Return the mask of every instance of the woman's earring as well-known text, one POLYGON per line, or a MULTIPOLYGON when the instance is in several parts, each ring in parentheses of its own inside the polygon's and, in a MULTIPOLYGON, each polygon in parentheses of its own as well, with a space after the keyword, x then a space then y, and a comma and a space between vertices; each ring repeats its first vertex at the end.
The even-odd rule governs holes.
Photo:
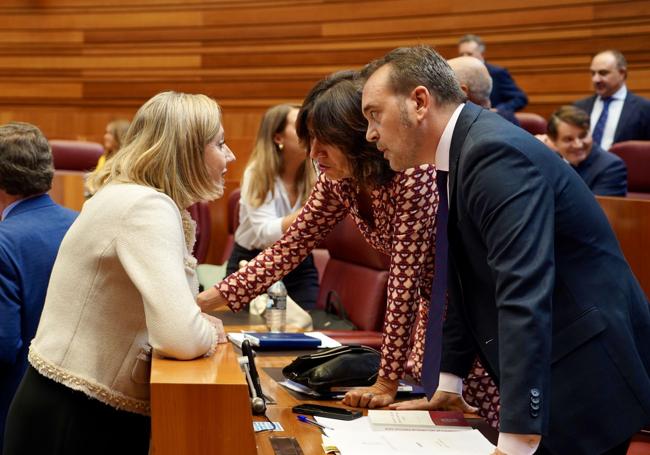
POLYGON ((284 147, 284 144, 283 143, 279 143, 278 146, 279 151, 283 151, 284 147))

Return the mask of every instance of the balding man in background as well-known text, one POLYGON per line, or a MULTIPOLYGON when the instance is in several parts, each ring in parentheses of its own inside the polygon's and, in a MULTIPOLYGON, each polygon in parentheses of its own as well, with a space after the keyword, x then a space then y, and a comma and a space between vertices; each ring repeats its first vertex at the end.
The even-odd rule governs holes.
MULTIPOLYGON (((448 63, 454 72, 460 84, 462 90, 467 96, 468 100, 484 108, 488 109, 492 108, 490 97, 493 87, 493 81, 489 73, 485 64, 478 58, 470 56, 461 56, 448 60, 448 63)), ((499 111, 495 111, 514 124, 520 125, 512 111, 499 111)))
POLYGON ((523 91, 519 88, 506 68, 501 67, 485 62, 484 54, 486 47, 484 42, 479 36, 472 34, 466 34, 459 40, 458 47, 458 52, 460 56, 471 56, 483 61, 493 81, 493 88, 490 97, 492 106, 498 113, 507 118, 514 116, 514 112, 521 110, 527 105, 528 101, 527 97, 523 91))
POLYGON ((590 68, 594 95, 575 102, 575 105, 590 114, 591 133, 593 138, 593 142, 607 151, 613 143, 631 140, 650 140, 650 101, 633 93, 627 89, 625 82, 627 77, 627 61, 621 52, 617 50, 605 50, 595 55, 592 60, 590 68))

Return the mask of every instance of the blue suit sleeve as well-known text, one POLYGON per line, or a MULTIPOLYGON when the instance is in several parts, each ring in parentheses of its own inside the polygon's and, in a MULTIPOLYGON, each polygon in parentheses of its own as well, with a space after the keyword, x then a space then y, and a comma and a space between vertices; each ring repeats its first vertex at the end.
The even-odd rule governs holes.
POLYGON ((18 353, 22 346, 21 329, 21 302, 18 276, 13 263, 10 259, 5 250, 0 245, 0 365, 14 364, 18 353))
POLYGON ((554 235, 554 191, 536 166, 523 154, 510 145, 497 141, 491 144, 484 142, 466 154, 467 158, 460 179, 465 196, 470 220, 480 234, 487 249, 487 262, 495 288, 495 301, 497 309, 501 408, 500 413, 500 432, 541 435, 547 426, 550 403, 549 383, 550 379, 552 325, 552 299, 555 281, 554 235), (531 415, 531 396, 539 400, 539 413, 531 415))
POLYGON ((612 161, 600 174, 592 185, 591 190, 595 195, 606 196, 625 196, 627 193, 627 170, 625 164, 622 160, 612 161))
POLYGON ((493 74, 493 91, 499 91, 495 93, 497 101, 492 107, 507 117, 507 113, 513 113, 525 107, 528 103, 528 99, 525 93, 518 87, 507 69, 501 68, 499 71, 493 74))

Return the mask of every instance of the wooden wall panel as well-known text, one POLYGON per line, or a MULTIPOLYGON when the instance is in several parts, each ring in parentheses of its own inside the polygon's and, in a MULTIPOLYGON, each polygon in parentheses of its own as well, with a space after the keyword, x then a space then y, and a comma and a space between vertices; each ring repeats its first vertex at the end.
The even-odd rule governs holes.
MULTIPOLYGON (((435 46, 446 58, 455 57, 458 37, 467 32, 480 34, 488 44, 486 55, 490 62, 508 67, 520 86, 529 94, 530 102, 526 110, 548 116, 554 109, 591 93, 588 65, 593 53, 606 48, 620 48, 629 60, 629 89, 650 97, 650 1, 624 0, 496 0, 486 1, 358 0, 4 0, 0 6, 0 121, 21 120, 38 124, 49 138, 101 140, 106 122, 116 118, 131 117, 142 103, 160 90, 176 90, 207 93, 223 105, 226 136, 238 159, 229 169, 229 184, 237 186, 263 111, 271 105, 282 102, 298 103, 316 81, 336 69, 357 68, 397 46, 425 43, 435 46)), ((213 233, 222 237, 226 226, 218 224, 213 233)))

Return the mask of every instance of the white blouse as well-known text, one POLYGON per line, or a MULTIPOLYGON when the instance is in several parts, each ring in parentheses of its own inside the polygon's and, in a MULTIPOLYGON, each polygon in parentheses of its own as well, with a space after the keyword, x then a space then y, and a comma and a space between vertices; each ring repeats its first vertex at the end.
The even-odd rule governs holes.
POLYGON ((248 198, 250 183, 252 176, 248 167, 243 174, 239 213, 239 225, 235 233, 235 242, 248 250, 262 250, 282 237, 282 219, 301 208, 300 198, 297 198, 295 204, 291 206, 287 191, 281 178, 276 175, 274 191, 269 191, 263 204, 255 208, 248 203, 248 198))

